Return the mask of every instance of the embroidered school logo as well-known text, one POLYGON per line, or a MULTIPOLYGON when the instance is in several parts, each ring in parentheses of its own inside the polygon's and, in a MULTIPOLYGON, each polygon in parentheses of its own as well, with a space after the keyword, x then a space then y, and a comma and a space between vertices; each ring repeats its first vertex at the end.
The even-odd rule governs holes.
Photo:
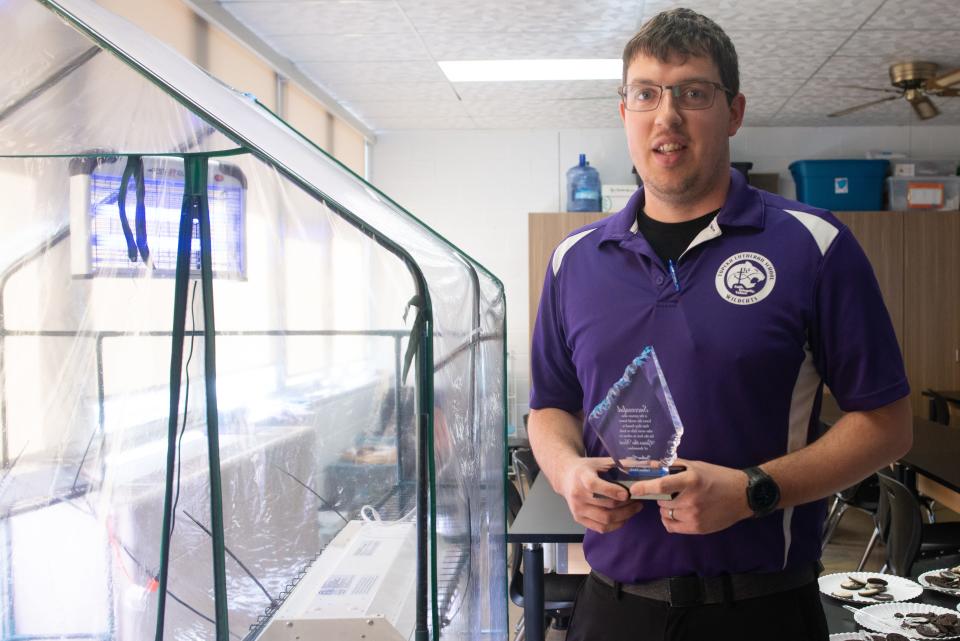
POLYGON ((775 286, 776 278, 776 271, 773 265, 765 256, 751 252, 743 252, 731 256, 722 263, 716 275, 715 282, 717 290, 721 297, 732 304, 743 305, 748 305, 756 303, 767 297, 775 286))

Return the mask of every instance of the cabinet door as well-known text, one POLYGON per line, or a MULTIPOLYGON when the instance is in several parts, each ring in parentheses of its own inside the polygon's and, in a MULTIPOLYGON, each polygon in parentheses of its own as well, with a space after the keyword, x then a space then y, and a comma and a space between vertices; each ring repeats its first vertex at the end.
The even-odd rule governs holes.
POLYGON ((835 214, 852 232, 868 257, 876 276, 901 349, 904 350, 904 257, 903 212, 885 211, 881 212, 836 212, 835 214))
POLYGON ((532 335, 547 267, 554 250, 571 231, 612 214, 588 212, 590 213, 532 213, 528 214, 529 306, 529 334, 532 335))
POLYGON ((960 283, 960 212, 906 212, 904 216, 904 285, 905 357, 912 390, 911 398, 915 415, 927 415, 926 405, 919 394, 924 388, 960 390, 960 283))

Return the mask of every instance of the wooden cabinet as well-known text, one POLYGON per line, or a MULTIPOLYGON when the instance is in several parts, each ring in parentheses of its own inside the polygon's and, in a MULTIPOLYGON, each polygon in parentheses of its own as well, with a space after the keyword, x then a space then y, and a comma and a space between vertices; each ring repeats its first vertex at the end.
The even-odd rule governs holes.
POLYGON ((529 213, 528 218, 528 257, 529 301, 529 333, 532 334, 538 310, 541 292, 547 267, 554 250, 571 231, 607 216, 611 214, 598 212, 566 212, 564 213, 529 213))
POLYGON ((883 212, 836 212, 835 215, 850 228, 870 261, 873 267, 899 342, 902 348, 904 344, 904 272, 903 267, 904 255, 903 212, 881 211, 883 212))
POLYGON ((912 397, 915 414, 927 415, 926 403, 921 400, 920 393, 923 388, 944 389, 960 389, 960 213, 953 212, 904 213, 904 308, 905 332, 903 346, 907 369, 913 390, 912 397))
MULTIPOLYGON (((885 212, 836 212, 837 217, 851 229, 871 261, 902 349, 912 390, 911 398, 914 414, 926 415, 927 409, 920 393, 924 388, 945 389, 960 389, 960 212, 885 212)), ((530 213, 528 220, 529 234, 530 332, 534 325, 544 276, 553 250, 572 230, 608 215, 603 213, 530 213)))

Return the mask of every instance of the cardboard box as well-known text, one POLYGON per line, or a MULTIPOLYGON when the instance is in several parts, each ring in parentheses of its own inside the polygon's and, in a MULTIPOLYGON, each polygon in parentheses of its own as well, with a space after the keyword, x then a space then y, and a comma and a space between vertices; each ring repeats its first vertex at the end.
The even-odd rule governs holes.
POLYGON ((779 194, 779 179, 780 177, 778 173, 750 173, 748 179, 749 184, 754 187, 775 194, 779 194))

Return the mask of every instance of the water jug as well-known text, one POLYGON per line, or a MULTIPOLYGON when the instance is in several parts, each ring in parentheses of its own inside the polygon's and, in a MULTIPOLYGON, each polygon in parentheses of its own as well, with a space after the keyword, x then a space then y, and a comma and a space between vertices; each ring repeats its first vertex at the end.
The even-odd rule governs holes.
POLYGON ((598 172, 586 161, 585 154, 580 153, 578 165, 569 169, 566 174, 567 184, 567 204, 566 208, 568 212, 601 212, 601 186, 598 172))

